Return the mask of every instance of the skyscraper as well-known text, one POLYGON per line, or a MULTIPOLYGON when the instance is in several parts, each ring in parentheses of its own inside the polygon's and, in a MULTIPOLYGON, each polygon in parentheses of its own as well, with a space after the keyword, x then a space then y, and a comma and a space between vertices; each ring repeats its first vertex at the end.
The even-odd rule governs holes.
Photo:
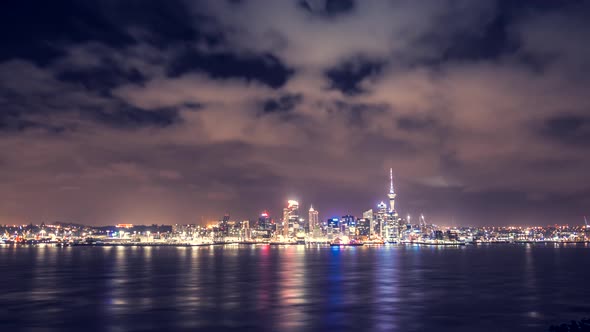
POLYGON ((220 224, 220 229, 222 236, 228 236, 229 234, 229 221, 230 217, 229 213, 224 215, 220 224))
POLYGON ((350 215, 346 215, 341 217, 341 222, 340 229, 341 233, 345 234, 346 235, 353 235, 356 231, 356 219, 354 216, 350 215))
MULTIPOLYGON (((283 208, 282 226, 283 236, 286 237, 288 236, 289 226, 289 210, 287 207, 283 208)), ((277 233, 278 235, 278 230, 277 233)))
POLYGON ((298 229, 299 223, 299 205, 298 201, 292 200, 288 200, 287 207, 283 209, 283 236, 286 238, 290 237, 290 229, 293 230, 296 226, 298 229))
POLYGON ((328 219, 327 223, 328 233, 331 234, 338 234, 340 231, 340 222, 339 218, 335 217, 328 219))
POLYGON ((387 209, 387 205, 382 201, 377 205, 378 209, 376 215, 376 221, 378 230, 377 232, 381 237, 385 238, 386 236, 387 222, 389 218, 389 215, 387 209))
POLYGON ((271 231, 271 219, 269 214, 267 211, 263 211, 265 212, 262 212, 258 220, 257 228, 257 231, 265 237, 268 237, 271 231))
POLYGON ((312 205, 309 210, 309 232, 312 233, 315 229, 319 227, 319 212, 314 209, 312 205))
POLYGON ((369 221, 368 236, 373 236, 375 233, 375 220, 374 216, 373 209, 369 209, 369 210, 363 212, 363 219, 365 219, 369 221))
POLYGON ((357 232, 359 236, 368 237, 370 236, 371 232, 370 228, 371 226, 371 219, 367 218, 359 218, 357 221, 357 232))

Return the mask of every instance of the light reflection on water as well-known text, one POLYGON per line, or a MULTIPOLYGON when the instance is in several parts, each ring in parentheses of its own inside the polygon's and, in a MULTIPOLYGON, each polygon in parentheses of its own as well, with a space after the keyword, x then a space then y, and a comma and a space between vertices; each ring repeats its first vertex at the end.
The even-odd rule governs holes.
POLYGON ((500 245, 496 246, 434 247, 407 246, 367 247, 242 246, 180 248, 166 247, 78 247, 72 248, 0 246, 0 266, 2 287, 0 293, 0 326, 21 330, 62 331, 66 330, 135 331, 163 330, 174 331, 233 331, 244 330, 267 331, 430 331, 546 331, 549 325, 581 318, 590 315, 589 288, 584 286, 590 278, 590 270, 585 267, 590 252, 587 246, 500 245))

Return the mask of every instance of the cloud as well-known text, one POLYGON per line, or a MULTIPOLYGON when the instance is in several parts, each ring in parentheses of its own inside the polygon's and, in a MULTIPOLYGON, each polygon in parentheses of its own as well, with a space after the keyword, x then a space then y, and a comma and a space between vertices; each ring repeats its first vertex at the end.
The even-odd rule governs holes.
MULTIPOLYGON (((233 47, 246 51, 253 51, 258 53, 271 52, 296 68, 316 69, 327 68, 354 56, 362 55, 372 59, 386 59, 394 57, 400 60, 435 56, 436 50, 419 42, 424 36, 434 31, 446 31, 437 36, 439 40, 449 40, 456 30, 467 30, 481 24, 481 19, 491 15, 495 8, 493 2, 449 1, 431 1, 420 3, 409 1, 375 1, 371 0, 358 2, 343 14, 330 19, 315 16, 304 10, 296 2, 255 0, 231 4, 221 1, 204 1, 195 6, 196 10, 204 9, 227 27, 226 37, 233 47), (461 15, 461 20, 453 19, 461 15), (445 29, 437 29, 443 24, 445 29)), ((314 2, 310 6, 313 14, 325 6, 314 2)))
POLYGON ((254 100, 264 98, 273 94, 271 89, 256 83, 238 79, 219 80, 213 79, 201 74, 187 74, 177 78, 170 78, 164 77, 156 78, 143 85, 130 84, 113 91, 116 95, 139 107, 148 108, 156 108, 176 106, 181 106, 187 104, 224 104, 239 103, 245 100, 254 100))
POLYGON ((451 216, 475 223, 510 223, 515 220, 551 220, 560 213, 579 214, 588 200, 587 181, 590 158, 586 156, 590 102, 584 87, 588 86, 587 23, 578 16, 579 7, 520 10, 492 1, 272 1, 253 0, 180 2, 161 7, 151 4, 135 14, 114 11, 121 5, 111 1, 100 7, 98 25, 120 22, 120 31, 97 35, 85 30, 65 41, 46 35, 56 53, 44 62, 16 51, 0 63, 0 167, 0 209, 9 218, 74 219, 95 224, 123 220, 139 223, 195 221, 199 216, 216 217, 226 211, 245 219, 265 208, 279 214, 284 199, 293 196, 328 213, 358 213, 382 199, 387 189, 387 168, 394 167, 402 212, 424 212, 442 221, 451 216), (482 53, 472 51, 487 43, 497 43, 482 53))

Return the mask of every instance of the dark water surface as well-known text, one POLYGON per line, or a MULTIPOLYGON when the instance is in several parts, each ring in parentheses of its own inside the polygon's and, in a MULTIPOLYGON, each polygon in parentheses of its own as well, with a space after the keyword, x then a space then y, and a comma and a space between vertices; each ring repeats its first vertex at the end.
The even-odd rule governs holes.
POLYGON ((0 246, 0 331, 372 331, 547 331, 550 325, 590 316, 590 247, 583 245, 494 245, 488 246, 436 247, 401 246, 336 248, 295 246, 281 247, 259 246, 238 246, 187 248, 161 247, 76 247, 72 248, 0 246))

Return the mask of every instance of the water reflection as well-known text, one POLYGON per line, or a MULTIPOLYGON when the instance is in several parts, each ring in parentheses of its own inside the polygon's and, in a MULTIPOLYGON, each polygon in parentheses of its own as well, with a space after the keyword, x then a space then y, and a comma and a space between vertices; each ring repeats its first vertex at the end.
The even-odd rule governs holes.
POLYGON ((158 330, 203 331, 245 330, 268 331, 428 331, 495 331, 504 330, 539 331, 550 325, 590 315, 590 307, 587 303, 590 290, 583 286, 590 275, 583 263, 588 260, 588 246, 546 246, 525 245, 448 248, 391 246, 374 247, 235 246, 194 248, 138 247, 55 248, 51 247, 26 248, 0 247, 0 269, 3 283, 0 300, 0 326, 19 330, 63 330, 140 331, 158 330))
POLYGON ((298 331, 302 329, 306 322, 306 312, 302 310, 306 300, 305 294, 304 275, 306 271, 302 261, 303 255, 298 250, 299 246, 288 246, 282 249, 280 262, 278 265, 280 273, 277 280, 279 292, 279 301, 276 313, 279 331, 298 331))
POLYGON ((523 289, 524 293, 523 298, 526 303, 525 314, 525 319, 529 319, 529 323, 526 325, 542 327, 538 322, 531 321, 541 318, 537 307, 540 300, 538 293, 536 275, 533 252, 534 250, 532 244, 526 244, 524 252, 525 256, 525 261, 523 275, 524 273, 523 284, 523 289))

